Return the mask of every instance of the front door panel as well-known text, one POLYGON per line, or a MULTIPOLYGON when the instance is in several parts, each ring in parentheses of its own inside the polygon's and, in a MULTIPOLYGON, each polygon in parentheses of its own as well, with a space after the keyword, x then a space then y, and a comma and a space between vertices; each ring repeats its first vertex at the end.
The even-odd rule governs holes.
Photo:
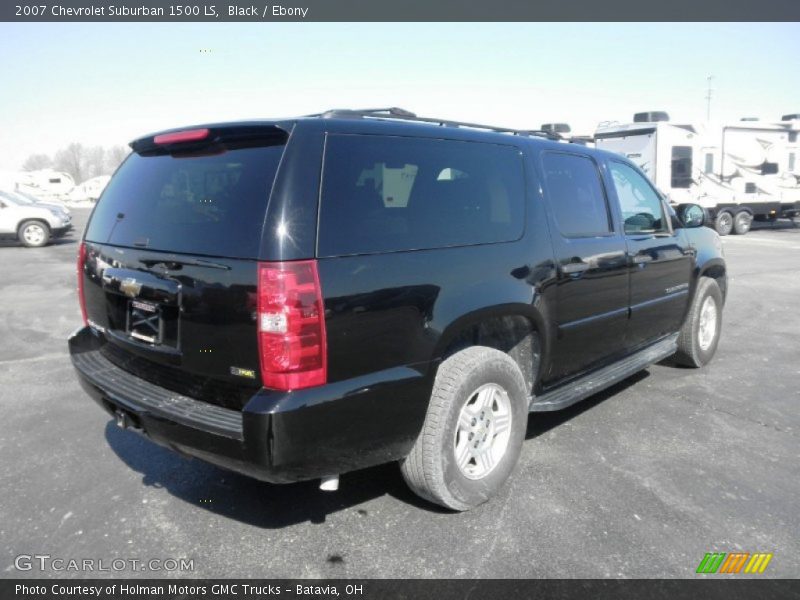
POLYGON ((692 251, 681 232, 672 230, 666 207, 657 192, 641 173, 625 163, 609 160, 609 171, 620 208, 629 260, 630 284, 630 320, 626 337, 626 346, 631 349, 680 329, 688 305, 692 263, 692 251))

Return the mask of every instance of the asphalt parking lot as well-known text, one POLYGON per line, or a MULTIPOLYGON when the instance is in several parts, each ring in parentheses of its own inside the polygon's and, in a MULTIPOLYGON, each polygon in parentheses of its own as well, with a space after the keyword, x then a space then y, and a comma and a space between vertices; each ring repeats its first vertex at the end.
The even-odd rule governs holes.
MULTIPOLYGON (((406 487, 395 464, 343 475, 339 493, 321 493, 314 482, 281 487, 258 482, 176 455, 114 425, 77 386, 64 341, 81 320, 74 292, 77 234, 43 249, 27 249, 6 241, 0 245, 0 405, 4 414, 0 422, 0 532, 2 577, 89 576, 93 573, 18 571, 13 562, 19 554, 46 554, 67 559, 194 558, 193 577, 641 577, 690 577, 707 551, 773 552, 774 556, 764 576, 795 577, 800 573, 800 253, 800 229, 787 225, 724 238, 731 279, 720 347, 713 363, 700 371, 656 365, 608 391, 560 413, 533 415, 516 473, 497 499, 466 514, 450 514, 418 500, 406 487)), ((169 576, 181 573, 125 571, 114 576, 169 576)), ((76 226, 82 228, 89 211, 74 210, 76 226)))

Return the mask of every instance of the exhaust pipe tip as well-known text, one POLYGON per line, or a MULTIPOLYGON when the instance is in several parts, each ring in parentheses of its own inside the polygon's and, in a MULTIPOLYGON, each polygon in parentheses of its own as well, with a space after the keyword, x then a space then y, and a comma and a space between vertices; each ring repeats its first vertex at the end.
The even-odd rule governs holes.
POLYGON ((320 482, 320 490, 332 492, 333 491, 337 491, 339 487, 339 476, 337 475, 323 477, 320 482))

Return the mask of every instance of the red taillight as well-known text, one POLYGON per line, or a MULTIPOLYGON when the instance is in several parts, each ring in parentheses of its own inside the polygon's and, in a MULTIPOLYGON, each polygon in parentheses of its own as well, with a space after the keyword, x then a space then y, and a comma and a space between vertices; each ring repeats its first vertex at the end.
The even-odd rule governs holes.
POLYGON ((78 253, 77 269, 79 302, 84 325, 88 325, 88 321, 86 307, 84 289, 84 268, 86 260, 86 247, 84 242, 81 242, 78 253))
POLYGON ((204 128, 200 129, 188 130, 176 132, 157 135, 154 138, 154 143, 158 145, 199 141, 207 138, 209 134, 209 129, 204 128))
POLYGON ((327 380, 327 348, 323 304, 316 260, 291 262, 260 263, 258 270, 258 317, 257 321, 262 382, 265 387, 286 390, 305 388, 325 384, 327 380))

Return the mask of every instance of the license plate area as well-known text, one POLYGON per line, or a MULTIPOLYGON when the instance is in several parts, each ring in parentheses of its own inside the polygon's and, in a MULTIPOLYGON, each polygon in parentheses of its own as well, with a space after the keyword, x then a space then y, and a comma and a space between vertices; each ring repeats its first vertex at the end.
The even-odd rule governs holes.
POLYGON ((138 341, 154 345, 159 345, 164 342, 165 332, 165 327, 162 309, 158 304, 136 299, 128 301, 126 325, 126 331, 130 337, 138 341))

